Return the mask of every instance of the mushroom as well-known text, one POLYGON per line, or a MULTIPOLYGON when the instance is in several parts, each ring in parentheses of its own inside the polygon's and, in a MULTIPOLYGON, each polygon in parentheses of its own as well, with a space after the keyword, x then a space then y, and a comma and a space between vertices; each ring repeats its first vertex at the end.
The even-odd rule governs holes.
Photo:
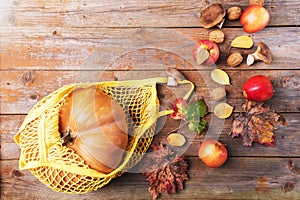
POLYGON ((225 18, 223 18, 223 20, 215 26, 217 26, 217 27, 221 29, 222 28, 225 21, 225 18))
POLYGON ((247 64, 248 66, 252 65, 255 61, 260 60, 264 62, 266 64, 270 64, 272 60, 272 57, 271 52, 269 48, 265 43, 261 42, 259 42, 256 51, 253 53, 248 55, 247 60, 247 64))
POLYGON ((201 11, 200 22, 201 26, 202 26, 205 28, 210 28, 216 25, 221 24, 217 27, 221 28, 224 22, 224 19, 226 12, 222 5, 220 4, 211 4, 211 5, 207 7, 201 11))
POLYGON ((187 79, 184 76, 184 75, 174 68, 170 67, 168 67, 165 72, 166 72, 166 74, 168 77, 168 81, 167 85, 170 86, 177 86, 177 81, 183 80, 187 79))

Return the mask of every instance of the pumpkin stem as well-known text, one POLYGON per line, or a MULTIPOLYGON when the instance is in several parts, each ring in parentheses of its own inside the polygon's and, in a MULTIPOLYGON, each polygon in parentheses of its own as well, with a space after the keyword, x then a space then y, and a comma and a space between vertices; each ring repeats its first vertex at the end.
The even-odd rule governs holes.
POLYGON ((73 135, 71 130, 69 129, 65 130, 61 135, 61 139, 60 139, 63 146, 64 144, 64 146, 68 144, 72 145, 74 143, 76 136, 77 135, 73 135))

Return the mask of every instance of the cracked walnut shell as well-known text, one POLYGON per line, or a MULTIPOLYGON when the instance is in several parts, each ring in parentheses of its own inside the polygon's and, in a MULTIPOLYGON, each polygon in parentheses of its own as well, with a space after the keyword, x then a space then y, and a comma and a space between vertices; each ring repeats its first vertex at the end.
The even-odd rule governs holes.
POLYGON ((234 52, 236 53, 233 53, 229 56, 227 60, 227 64, 231 67, 235 67, 242 63, 243 59, 242 55, 238 52, 234 52))
POLYGON ((237 6, 234 6, 227 9, 227 16, 228 20, 235 20, 239 19, 242 13, 242 9, 241 8, 237 6))
POLYGON ((224 41, 225 35, 221 30, 214 30, 210 32, 209 35, 209 40, 214 42, 217 43, 222 43, 224 41))

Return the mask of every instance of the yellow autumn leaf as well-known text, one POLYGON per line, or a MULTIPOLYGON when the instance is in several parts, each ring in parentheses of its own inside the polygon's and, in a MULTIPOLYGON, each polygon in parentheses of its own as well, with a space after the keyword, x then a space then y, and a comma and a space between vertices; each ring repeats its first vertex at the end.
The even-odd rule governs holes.
POLYGON ((234 39, 231 43, 231 47, 242 48, 251 48, 253 45, 253 39, 251 37, 244 35, 243 36, 239 36, 235 38, 234 39))
POLYGON ((224 71, 220 69, 215 69, 211 71, 211 76, 212 80, 220 84, 225 85, 230 85, 230 79, 227 73, 224 71))
POLYGON ((221 119, 225 119, 229 117, 232 113, 233 111, 233 107, 230 105, 224 102, 217 104, 214 109, 214 113, 217 117, 221 119))
POLYGON ((205 62, 209 57, 209 53, 208 50, 207 50, 203 48, 199 48, 199 49, 196 54, 196 60, 197 64, 201 64, 205 62))
POLYGON ((171 133, 173 134, 169 134, 167 138, 168 143, 173 146, 183 146, 186 142, 186 140, 184 136, 180 134, 176 133, 171 133))

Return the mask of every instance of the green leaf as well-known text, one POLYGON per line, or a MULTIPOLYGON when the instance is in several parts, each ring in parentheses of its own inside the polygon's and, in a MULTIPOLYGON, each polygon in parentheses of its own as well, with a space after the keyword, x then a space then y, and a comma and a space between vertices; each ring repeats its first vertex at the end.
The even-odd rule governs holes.
POLYGON ((184 108, 183 113, 187 115, 187 118, 194 118, 196 116, 200 117, 204 117, 207 113, 207 107, 203 99, 201 99, 199 100, 193 101, 187 104, 188 105, 184 108))
POLYGON ((189 124, 189 130, 191 131, 195 131, 199 134, 201 134, 206 127, 207 123, 208 122, 202 119, 199 121, 191 121, 189 124))
POLYGON ((204 100, 202 99, 194 101, 193 101, 189 103, 184 107, 183 112, 186 116, 185 118, 189 123, 189 128, 191 131, 195 131, 200 134, 202 133, 202 132, 206 127, 207 123, 206 121, 202 119, 207 113, 207 107, 204 100))

